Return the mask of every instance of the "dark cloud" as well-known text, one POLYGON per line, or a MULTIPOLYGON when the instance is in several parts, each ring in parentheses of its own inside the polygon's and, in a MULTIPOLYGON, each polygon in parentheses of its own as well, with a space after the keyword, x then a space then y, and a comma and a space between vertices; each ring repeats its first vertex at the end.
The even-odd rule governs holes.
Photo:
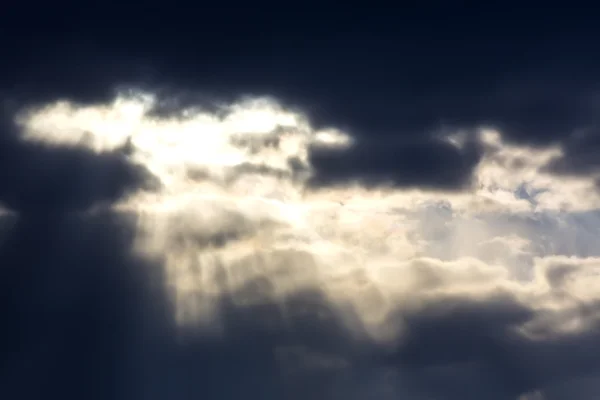
POLYGON ((310 151, 310 162, 316 171, 312 183, 317 186, 344 183, 355 180, 367 185, 391 184, 400 187, 419 187, 449 189, 464 189, 471 183, 471 177, 482 155, 481 150, 477 144, 472 142, 460 147, 439 139, 434 139, 411 143, 392 144, 383 140, 359 141, 348 148, 337 148, 313 146, 310 151))
POLYGON ((483 303, 466 299, 446 299, 445 304, 439 304, 413 317, 408 317, 409 339, 395 356, 401 365, 405 365, 425 382, 434 387, 433 393, 444 398, 479 398, 483 396, 501 399, 513 399, 520 394, 585 374, 589 371, 597 372, 600 365, 593 361, 595 354, 585 354, 591 336, 598 337, 596 331, 561 339, 547 341, 525 340, 514 333, 512 329, 521 323, 529 320, 534 316, 531 310, 521 304, 513 297, 500 294, 483 303), (476 386, 463 387, 460 382, 466 379, 472 384, 477 382, 476 386), (546 359, 546 363, 540 363, 541 359, 546 359), (473 375, 481 377, 476 381, 473 375))
POLYGON ((574 176, 598 176, 600 173, 600 162, 597 155, 600 150, 600 126, 596 121, 596 125, 582 131, 565 141, 563 148, 563 154, 551 160, 544 168, 548 171, 559 175, 574 176))
POLYGON ((0 204, 13 210, 23 213, 40 213, 72 211, 82 211, 96 205, 108 205, 117 200, 132 190, 157 188, 158 181, 142 166, 132 164, 127 158, 127 144, 119 149, 96 154, 81 147, 54 147, 40 143, 27 143, 19 138, 18 131, 10 119, 10 115, 5 117, 0 135, 0 204))

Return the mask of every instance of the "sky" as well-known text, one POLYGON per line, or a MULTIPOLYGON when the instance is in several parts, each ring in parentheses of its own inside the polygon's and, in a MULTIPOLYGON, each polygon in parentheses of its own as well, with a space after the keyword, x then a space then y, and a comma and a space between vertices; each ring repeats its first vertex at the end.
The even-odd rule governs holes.
POLYGON ((159 3, 83 5, 10 4, 0 20, 0 256, 0 397, 24 399, 235 399, 586 400, 600 397, 600 159, 600 58, 594 50, 600 36, 591 10, 478 6, 461 9, 429 3, 390 10, 292 4, 179 8, 159 3))

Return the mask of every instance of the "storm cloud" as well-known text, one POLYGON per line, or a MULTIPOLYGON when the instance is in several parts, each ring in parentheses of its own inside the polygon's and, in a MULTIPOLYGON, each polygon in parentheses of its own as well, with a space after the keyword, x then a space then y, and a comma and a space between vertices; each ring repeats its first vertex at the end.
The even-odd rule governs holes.
POLYGON ((2 48, 0 142, 0 293, 0 397, 27 399, 46 397, 105 399, 455 399, 542 400, 596 398, 600 393, 600 249, 600 168, 594 152, 598 144, 598 59, 589 54, 597 39, 584 18, 564 24, 540 13, 509 23, 502 12, 450 19, 447 8, 435 11, 435 23, 425 24, 423 10, 407 10, 402 19, 382 16, 373 26, 394 25, 394 31, 356 32, 353 16, 322 10, 324 29, 307 22, 315 13, 298 10, 295 19, 250 10, 233 17, 227 5, 221 16, 192 13, 169 24, 170 9, 141 16, 137 7, 119 9, 124 24, 107 25, 99 9, 91 22, 71 16, 68 31, 59 29, 66 14, 53 5, 41 19, 26 10, 35 28, 18 27, 2 48))

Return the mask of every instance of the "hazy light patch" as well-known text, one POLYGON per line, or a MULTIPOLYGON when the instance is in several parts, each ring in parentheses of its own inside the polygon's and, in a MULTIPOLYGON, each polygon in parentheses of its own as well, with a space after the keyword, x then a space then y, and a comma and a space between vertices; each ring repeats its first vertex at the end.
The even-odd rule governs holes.
POLYGON ((8 238, 10 233, 11 233, 18 222, 18 216, 16 213, 0 208, 0 245, 8 238))
POLYGON ((517 400, 546 400, 546 398, 542 392, 538 390, 519 396, 517 400))
POLYGON ((353 144, 352 138, 346 134, 340 131, 332 129, 329 129, 316 132, 314 140, 314 143, 330 147, 334 147, 345 148, 353 144))
POLYGON ((3 216, 15 216, 15 214, 14 212, 10 210, 0 206, 0 217, 3 216))

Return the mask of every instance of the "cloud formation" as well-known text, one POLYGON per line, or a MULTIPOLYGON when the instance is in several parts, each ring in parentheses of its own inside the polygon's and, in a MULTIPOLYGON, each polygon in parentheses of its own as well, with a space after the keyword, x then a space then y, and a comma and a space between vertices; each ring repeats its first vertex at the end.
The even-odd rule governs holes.
POLYGON ((29 399, 53 390, 88 398, 255 398, 390 399, 404 396, 416 399, 507 399, 588 397, 598 393, 598 368, 600 257, 596 244, 600 229, 599 197, 594 174, 561 174, 553 165, 572 150, 559 144, 542 147, 512 140, 509 133, 488 127, 439 133, 435 140, 371 143, 341 130, 319 128, 304 115, 271 98, 252 98, 209 106, 167 101, 153 92, 129 91, 99 105, 60 100, 23 108, 4 122, 10 133, 0 148, 0 202, 4 208, 0 225, 0 255, 3 292, 10 294, 1 306, 8 328, 2 332, 2 390, 29 399), (157 104, 176 104, 157 113, 157 104))

